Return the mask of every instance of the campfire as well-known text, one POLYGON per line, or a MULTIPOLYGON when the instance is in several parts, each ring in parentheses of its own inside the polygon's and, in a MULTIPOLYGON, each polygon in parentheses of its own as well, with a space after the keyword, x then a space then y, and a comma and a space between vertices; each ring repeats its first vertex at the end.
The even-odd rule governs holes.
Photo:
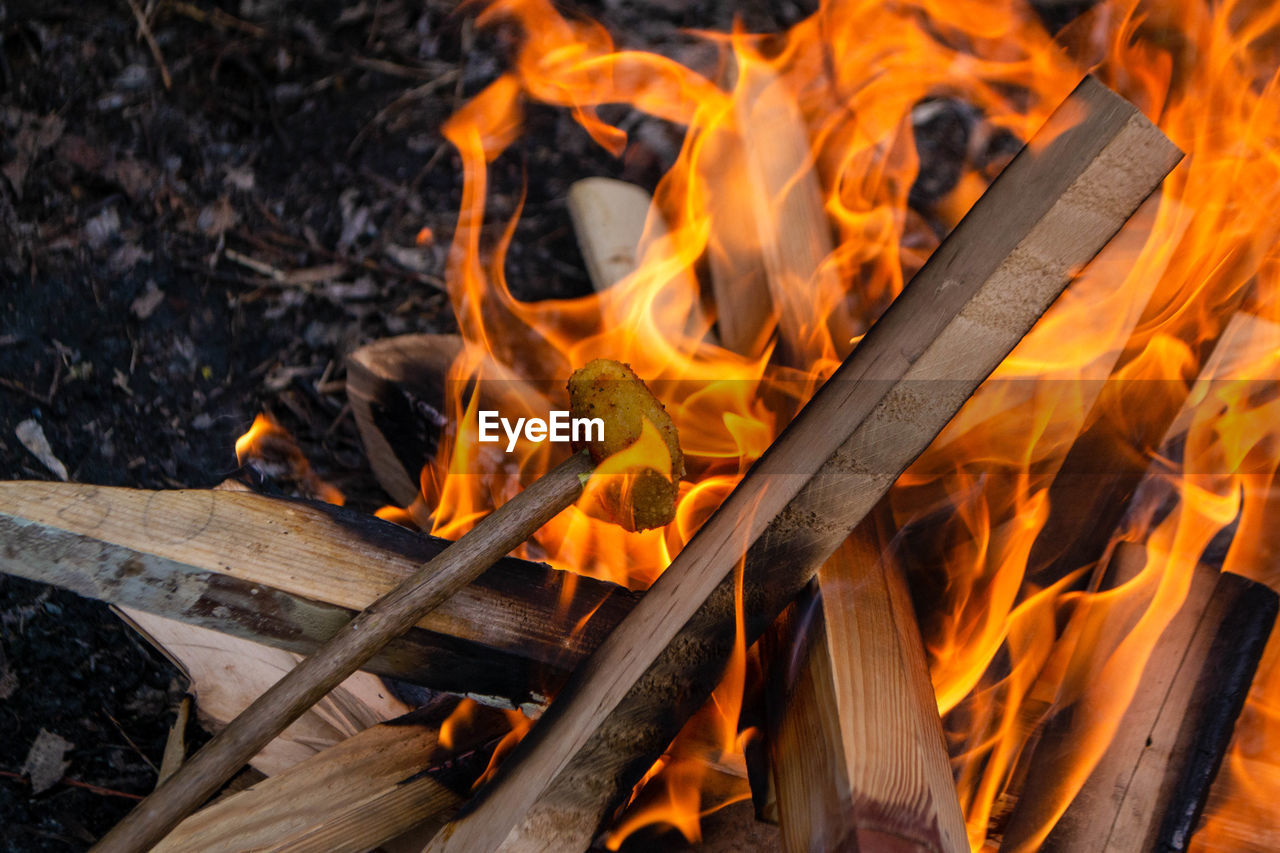
POLYGON ((459 334, 389 337, 351 353, 345 386, 375 478, 395 502, 371 518, 346 509, 281 428, 263 417, 236 447, 245 465, 276 464, 310 501, 285 501, 244 490, 148 492, 70 484, 0 483, 0 568, 108 601, 206 683, 242 679, 221 705, 197 695, 200 712, 223 730, 100 843, 100 850, 362 850, 393 842, 430 851, 640 849, 683 842, 720 850, 1268 850, 1280 843, 1268 807, 1280 790, 1275 756, 1276 502, 1280 264, 1280 12, 1265 3, 1098 3, 1053 35, 1023 4, 829 3, 782 34, 698 33, 719 60, 697 69, 662 54, 617 46, 604 27, 539 0, 498 0, 476 22, 518 34, 510 68, 454 113, 443 129, 465 172, 447 284, 459 334), (680 128, 683 142, 654 192, 602 177, 576 182, 567 200, 594 294, 529 303, 513 297, 503 267, 517 224, 489 216, 490 166, 518 136, 530 103, 565 108, 606 151, 628 154, 627 116, 680 128), (610 383, 634 378, 595 359, 624 362, 655 396, 623 446, 585 456, 595 414, 565 384, 589 363, 610 383), (927 174, 926 127, 963 117, 963 163, 953 175, 927 174), (246 760, 270 775, 264 783, 205 804, 246 760), (326 716, 360 720, 313 754, 298 749, 326 716), (416 708, 390 697, 379 677, 429 690, 416 708), (653 486, 672 516, 639 523, 653 486))

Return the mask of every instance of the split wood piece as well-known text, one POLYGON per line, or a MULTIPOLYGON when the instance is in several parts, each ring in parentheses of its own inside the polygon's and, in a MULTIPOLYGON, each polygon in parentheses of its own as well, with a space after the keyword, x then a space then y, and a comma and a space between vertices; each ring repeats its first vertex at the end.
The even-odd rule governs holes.
POLYGON ((430 851, 583 849, 718 681, 733 646, 735 629, 735 565, 740 564, 747 643, 758 637, 1034 323, 1076 272, 1090 260, 1181 158, 1181 153, 1132 106, 1087 77, 1023 152, 1014 159, 847 359, 692 539, 624 621, 585 663, 460 819, 441 830, 430 851))
MULTIPOLYGON (((196 695, 198 720, 207 731, 218 732, 298 663, 299 656, 288 651, 272 648, 224 633, 136 610, 116 608, 117 614, 186 674, 192 694, 196 695)), ((271 777, 372 726, 412 710, 392 694, 378 676, 362 671, 348 678, 247 761, 251 767, 271 777)))
MULTIPOLYGON (((1200 564, 1191 577, 1185 601, 1158 636, 1108 748, 1045 839, 1070 772, 1081 760, 1080 744, 1106 714, 1114 684, 1099 681, 1088 686, 1078 700, 1047 723, 1030 764, 1030 773, 1004 834, 1002 850, 1181 851, 1187 848, 1277 616, 1278 595, 1263 585, 1200 564)), ((1155 593, 1156 575, 1149 568, 1145 586, 1129 602, 1113 598, 1093 635, 1110 646, 1099 650, 1102 659, 1133 629, 1155 593)), ((1143 547, 1126 544, 1116 551, 1110 588, 1137 577, 1147 560, 1143 547)))
MULTIPOLYGON (((1063 461, 1049 489, 1048 500, 1054 509, 1033 544, 1027 563, 1035 572, 1029 577, 1039 589, 1054 584, 1078 569, 1096 564, 1105 554, 1111 532, 1120 524, 1135 491, 1146 474, 1152 455, 1169 433, 1190 395, 1184 393, 1145 394, 1140 380, 1106 382, 1086 421, 1090 426, 1076 439, 1063 461), (1131 411, 1137 400, 1142 407, 1142 417, 1117 419, 1114 415, 1131 411)), ((1188 343, 1191 358, 1201 364, 1208 364, 1229 324, 1225 322, 1218 335, 1188 343)), ((1233 317, 1246 295, 1243 288, 1216 309, 1220 317, 1233 317)), ((1139 329, 1148 325, 1140 321, 1139 329)))
MULTIPOLYGON (((833 253, 832 226, 826 212, 805 121, 786 83, 764 64, 750 63, 741 66, 735 95, 737 135, 745 155, 749 209, 753 213, 758 249, 764 264, 769 299, 777 316, 779 351, 774 359, 794 365, 808 365, 822 350, 813 351, 811 339, 827 340, 823 316, 844 295, 844 285, 834 266, 825 263, 833 253), (824 314, 814 315, 815 305, 824 309, 824 314)), ((731 318, 744 294, 720 291, 727 282, 721 281, 714 295, 723 319, 731 318)), ((754 354, 758 330, 745 329, 746 354, 754 354)), ((852 329, 832 330, 837 340, 849 340, 852 329)))
MULTIPOLYGON (((151 491, 46 482, 0 482, 0 571, 67 588, 79 594, 293 652, 309 654, 360 611, 448 547, 448 541, 419 535, 393 524, 338 507, 229 491, 151 491)), ((562 603, 563 573, 541 564, 505 557, 368 662, 365 669, 439 690, 467 694, 491 703, 539 704, 629 611, 638 596, 613 584, 576 576, 573 602, 562 603)))
MULTIPOLYGON (((645 190, 627 182, 609 178, 593 177, 577 181, 570 187, 567 202, 576 237, 594 290, 599 293, 607 290, 639 269, 654 246, 667 238, 670 233, 667 223, 645 190)), ((673 334, 691 333, 705 337, 709 343, 719 343, 703 313, 697 280, 686 266, 676 271, 663 268, 660 273, 671 278, 662 283, 662 291, 690 301, 690 309, 670 313, 673 320, 680 314, 685 324, 683 328, 672 330, 673 334)))
POLYGON ((355 617, 255 701, 102 838, 93 849, 103 853, 146 850, 224 784, 244 763, 304 712, 376 654, 390 640, 409 630, 424 616, 519 545, 582 494, 585 477, 593 471, 589 455, 578 451, 491 513, 473 529, 355 617))
MULTIPOLYGON (((635 271, 643 254, 642 238, 651 215, 652 200, 645 190, 633 184, 611 178, 593 177, 577 181, 568 189, 567 204, 573 226, 593 288, 598 292, 605 290, 635 271)), ((665 221, 655 213, 648 227, 652 229, 649 242, 668 233, 665 221)))
POLYGON ((455 335, 415 334, 383 339, 360 348, 348 356, 346 386, 348 399, 371 467, 380 485, 399 506, 409 506, 419 495, 419 477, 424 466, 434 455, 445 423, 446 397, 445 383, 449 367, 462 349, 462 339, 455 335))
POLYGON ((818 572, 820 593, 799 601, 813 610, 794 619, 793 653, 774 659, 794 662, 793 672, 783 674, 769 691, 770 748, 782 837, 786 851, 845 850, 957 853, 970 850, 919 629, 905 581, 887 553, 889 544, 877 513, 865 520, 818 572))
MULTIPOLYGON (((1265 372, 1280 341, 1280 327, 1243 309, 1235 313, 1218 338, 1177 414, 1170 420, 1155 459, 1178 459, 1181 445, 1194 418, 1226 386, 1248 380, 1250 389, 1275 393, 1272 377, 1258 378, 1259 365, 1265 372)), ((1027 777, 1031 772, 1041 724, 1063 700, 1064 673, 1077 649, 1085 611, 1078 610, 1058 639, 1054 654, 1028 692, 1019 709, 1018 728, 1031 732, 990 821, 993 834, 1001 835, 1020 798, 1027 777)), ((1123 513, 1130 507, 1141 513, 1144 507, 1157 507, 1176 496, 1176 485, 1149 463, 1138 478, 1121 470, 1113 480, 1097 472, 1091 476, 1067 475, 1062 489, 1105 490, 1120 488, 1125 496, 1096 527, 1080 533, 1073 523, 1054 530, 1054 519, 1061 514, 1072 515, 1072 508, 1056 508, 1039 541, 1046 542, 1073 531, 1089 540, 1083 546, 1077 545, 1075 553, 1102 556, 1123 513)), ((1083 585, 1092 590, 1106 589, 1107 563, 1099 563, 1083 585)), ((1097 434, 1083 439, 1091 444, 1097 440, 1097 434)), ((1053 572, 1065 570, 1068 564, 1062 562, 1053 572)), ((1135 459, 1124 463, 1136 468, 1135 459)), ((1087 402, 1096 403, 1096 393, 1087 402)), ((993 530, 993 539, 1001 535, 993 530)))
POLYGON ((466 740, 444 747, 437 738, 441 727, 460 701, 448 696, 422 709, 373 727, 319 753, 292 768, 211 805, 187 818, 153 849, 154 853, 236 853, 247 850, 278 853, 353 853, 368 850, 417 828, 441 823, 456 811, 475 779, 485 770, 492 748, 509 727, 502 713, 476 706, 469 724, 453 728, 463 731, 466 740))

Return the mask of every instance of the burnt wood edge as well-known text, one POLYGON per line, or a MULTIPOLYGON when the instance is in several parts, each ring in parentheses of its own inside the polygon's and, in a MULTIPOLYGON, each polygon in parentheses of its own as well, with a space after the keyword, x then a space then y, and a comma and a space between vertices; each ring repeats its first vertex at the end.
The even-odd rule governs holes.
POLYGON ((1170 770, 1178 778, 1162 819, 1155 849, 1162 853, 1187 850, 1202 813, 1211 788, 1230 745, 1231 739, 1280 609, 1280 598, 1274 590, 1233 573, 1221 573, 1213 597, 1222 599, 1224 616, 1208 652, 1209 665, 1201 671, 1189 704, 1192 711, 1186 715, 1179 730, 1175 755, 1182 757, 1178 767, 1170 770))

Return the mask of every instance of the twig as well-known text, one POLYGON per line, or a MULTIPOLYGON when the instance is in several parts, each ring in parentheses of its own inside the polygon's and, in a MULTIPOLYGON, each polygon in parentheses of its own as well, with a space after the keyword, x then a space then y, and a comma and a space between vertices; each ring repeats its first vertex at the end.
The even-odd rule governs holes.
POLYGON ((276 282, 284 283, 287 275, 284 271, 229 248, 224 251, 224 256, 229 260, 256 272, 276 282))
POLYGON ((138 35, 145 40, 161 74, 163 84, 166 91, 170 91, 172 87, 172 79, 157 42, 151 29, 147 16, 134 0, 127 1, 138 23, 138 35))
POLYGON ((25 395, 35 401, 46 405, 50 405, 51 401, 48 397, 35 392, 18 382, 0 376, 0 387, 25 395))
MULTIPOLYGON (((58 783, 80 788, 102 795, 122 797, 137 801, 144 800, 143 796, 91 784, 67 777, 62 777, 58 783)), ((0 769, 0 777, 10 778, 22 781, 27 781, 22 774, 0 769)))

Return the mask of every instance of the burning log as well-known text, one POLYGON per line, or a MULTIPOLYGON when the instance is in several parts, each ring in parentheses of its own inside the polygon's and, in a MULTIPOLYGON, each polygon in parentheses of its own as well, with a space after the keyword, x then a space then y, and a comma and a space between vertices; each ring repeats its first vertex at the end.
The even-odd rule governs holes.
MULTIPOLYGON (((926 850, 959 850, 967 847, 963 817, 956 794, 914 611, 896 567, 882 564, 879 555, 886 543, 868 518, 819 573, 819 592, 799 623, 778 619, 760 644, 771 650, 769 669, 784 671, 768 694, 770 725, 767 737, 772 776, 763 782, 778 799, 765 808, 780 822, 787 850, 825 849, 854 839, 873 845, 890 837, 926 850)), ((806 343, 850 337, 852 329, 814 329, 810 307, 796 304, 796 293, 816 293, 819 307, 843 299, 843 288, 829 260, 834 247, 803 116, 784 82, 765 65, 748 64, 741 69, 736 116, 747 164, 748 186, 771 301, 779 316, 777 361, 803 366, 821 355, 806 343)), ((721 290, 721 318, 738 319, 742 296, 721 290)), ((756 800, 770 797, 756 789, 756 800)), ((753 790, 763 784, 755 774, 753 790)))
POLYGON ((1133 107, 1087 78, 996 181, 847 359, 694 537, 630 614, 574 676, 544 716, 464 814, 438 834, 430 850, 582 849, 716 683, 733 645, 738 577, 748 643, 759 636, 1023 335, 1083 265, 1091 259, 1180 159, 1181 153, 1133 107))
POLYGON ((801 599, 793 628, 797 647, 774 655, 774 669, 784 670, 769 693, 770 745, 778 813, 786 851, 835 850, 967 851, 969 846, 913 606, 901 573, 887 555, 888 543, 878 529, 878 512, 864 522, 818 573, 820 593, 801 599), (793 662, 793 672, 786 672, 782 662, 793 662))
MULTIPOLYGON (((767 294, 777 318, 780 361, 806 365, 816 353, 807 353, 805 343, 813 336, 813 307, 834 304, 843 296, 843 285, 834 267, 826 264, 834 248, 805 123, 793 96, 782 79, 766 66, 747 62, 740 67, 741 78, 735 95, 737 126, 745 157, 749 198, 766 275, 767 294)), ((730 307, 750 301, 736 291, 737 282, 717 278, 716 299, 724 318, 730 307)), ((753 355, 764 329, 743 329, 744 351, 753 355)), ((852 330, 839 330, 832 336, 837 340, 848 340, 852 330)))
MULTIPOLYGON (((1277 616, 1278 597, 1270 588, 1200 564, 1194 569, 1184 601, 1156 641, 1109 746, 1057 822, 1053 820, 1062 787, 1078 777, 1080 742, 1107 715, 1106 693, 1118 688, 1111 682, 1094 681, 1073 704, 1050 720, 1036 748, 1027 781, 1004 833, 1003 849, 1129 851, 1133 850, 1186 851, 1277 616)), ((1156 592, 1151 581, 1140 601, 1108 609, 1094 634, 1117 642, 1129 634, 1156 592)), ((1107 588, 1133 581, 1147 562, 1142 547, 1125 544, 1118 549, 1107 588)))
POLYGON ((442 743, 438 732, 458 707, 459 699, 445 697, 424 708, 366 730, 285 771, 232 796, 225 797, 188 818, 153 849, 157 853, 199 850, 203 853, 238 853, 245 850, 338 853, 366 851, 416 828, 423 831, 454 813, 476 778, 484 771, 494 746, 510 727, 501 713, 478 706, 469 710, 472 716, 465 726, 450 726, 450 732, 465 728, 465 739, 442 743))
MULTIPOLYGON (((311 653, 355 614, 445 549, 449 543, 335 506, 283 500, 234 491, 147 491, 62 483, 0 482, 0 571, 63 587, 87 596, 298 653, 311 653)), ((631 608, 636 595, 612 584, 576 576, 573 602, 561 602, 564 574, 544 565, 506 557, 366 663, 367 670, 433 688, 519 704, 545 702, 544 690, 555 687, 631 608), (582 630, 570 634, 568 628, 581 622, 582 630)))

